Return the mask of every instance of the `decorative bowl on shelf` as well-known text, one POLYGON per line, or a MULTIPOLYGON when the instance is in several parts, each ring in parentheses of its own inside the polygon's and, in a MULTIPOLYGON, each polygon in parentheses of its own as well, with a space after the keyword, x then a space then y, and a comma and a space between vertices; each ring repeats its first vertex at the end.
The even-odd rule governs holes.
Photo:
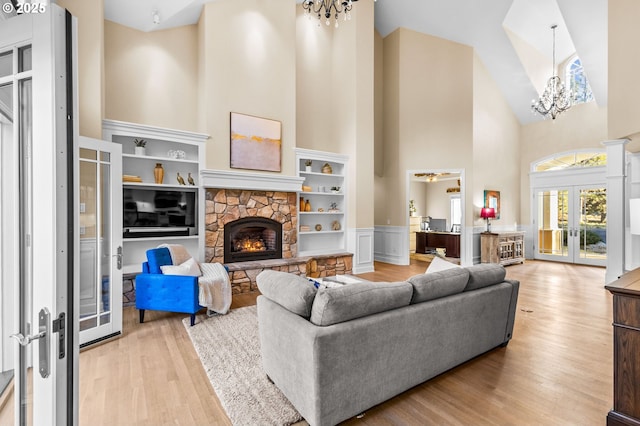
POLYGON ((186 154, 185 151, 181 150, 170 150, 167 152, 167 156, 170 158, 175 159, 184 159, 186 158, 186 154))

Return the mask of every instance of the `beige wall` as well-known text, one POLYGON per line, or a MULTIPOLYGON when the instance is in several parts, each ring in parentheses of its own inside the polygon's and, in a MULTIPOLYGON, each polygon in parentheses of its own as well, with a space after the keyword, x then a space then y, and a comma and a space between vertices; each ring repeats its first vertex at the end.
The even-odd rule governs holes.
POLYGON ((484 205, 484 190, 500 190, 501 200, 500 219, 494 220, 495 226, 515 229, 516 225, 520 223, 520 181, 521 177, 520 166, 520 125, 496 84, 477 55, 474 55, 474 81, 473 88, 474 94, 473 131, 474 135, 473 152, 473 175, 466 174, 466 189, 471 192, 472 202, 466 204, 467 214, 472 214, 474 226, 482 226, 485 221, 479 217, 480 208, 484 205))
POLYGON ((608 73, 608 139, 618 139, 631 136, 633 141, 625 148, 632 152, 640 152, 640 141, 637 134, 640 130, 640 104, 638 100, 640 93, 640 80, 637 75, 640 68, 640 51, 637 47, 640 42, 640 26, 637 19, 640 15, 640 2, 636 0, 608 0, 608 58, 609 62, 608 73))
POLYGON ((205 4, 203 14, 199 23, 199 40, 205 44, 200 54, 205 58, 200 63, 201 80, 206 82, 199 92, 201 98, 199 102, 204 111, 204 131, 212 137, 207 146, 207 168, 224 170, 230 168, 229 134, 231 111, 280 121, 282 125, 282 174, 291 175, 295 174, 295 158, 294 153, 296 130, 295 68, 296 4, 288 0, 271 0, 267 2, 258 0, 222 0, 205 4))
POLYGON ((451 180, 441 180, 436 182, 426 183, 424 184, 426 191, 426 202, 425 215, 430 216, 436 219, 446 219, 449 230, 451 225, 450 214, 450 194, 446 192, 447 188, 454 187, 456 186, 456 182, 451 180))
POLYGON ((105 85, 106 89, 105 118, 175 129, 197 131, 198 48, 197 29, 195 25, 185 26, 173 29, 150 32, 143 32, 126 27, 110 21, 105 21, 105 85))
POLYGON ((373 0, 359 1, 352 13, 352 19, 346 22, 341 21, 338 29, 323 24, 318 27, 316 18, 308 19, 300 5, 297 9, 296 60, 296 93, 297 147, 339 153, 349 155, 349 213, 348 227, 373 227, 373 210, 374 188, 372 184, 374 155, 374 63, 373 0))
MULTIPOLYGON (((383 91, 384 103, 384 178, 376 180, 376 196, 375 223, 400 226, 407 224, 407 180, 406 171, 412 169, 462 169, 470 171, 473 165, 473 125, 472 121, 473 105, 473 50, 467 46, 401 28, 384 38, 384 71, 385 78, 383 91)), ((469 211, 465 222, 469 224, 473 217, 469 211)))
POLYGON ((102 123, 104 107, 104 83, 103 79, 104 71, 104 0, 59 0, 55 3, 66 9, 78 20, 78 84, 79 134, 85 136, 100 139, 102 138, 102 123))

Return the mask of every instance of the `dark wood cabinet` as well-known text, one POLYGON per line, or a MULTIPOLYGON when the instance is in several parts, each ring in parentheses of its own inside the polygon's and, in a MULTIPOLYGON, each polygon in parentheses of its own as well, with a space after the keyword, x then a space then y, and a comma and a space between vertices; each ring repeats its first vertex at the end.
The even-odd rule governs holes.
POLYGON ((427 253, 437 248, 444 248, 446 252, 446 257, 459 258, 460 256, 460 234, 456 233, 436 232, 416 232, 416 253, 427 253))
POLYGON ((614 356, 613 363, 614 395, 613 408, 607 415, 607 425, 630 425, 640 426, 640 355, 640 302, 640 268, 625 274, 605 288, 613 294, 613 346, 614 356))

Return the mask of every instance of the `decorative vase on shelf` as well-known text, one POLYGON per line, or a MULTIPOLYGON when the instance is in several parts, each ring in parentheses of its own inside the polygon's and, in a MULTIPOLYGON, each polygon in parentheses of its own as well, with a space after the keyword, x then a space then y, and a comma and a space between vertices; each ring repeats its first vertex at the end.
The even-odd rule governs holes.
POLYGON ((305 206, 305 212, 311 212, 312 210, 311 204, 309 200, 307 200, 305 206))
POLYGON ((162 184, 163 182, 164 175, 164 171, 163 167, 161 163, 156 163, 156 165, 154 169, 154 173, 155 183, 158 184, 162 184))
POLYGON ((141 156, 145 156, 146 154, 146 148, 141 146, 136 146, 134 149, 135 155, 141 156))
POLYGON ((310 166, 305 166, 305 170, 308 174, 309 173, 312 171, 312 167, 310 166))

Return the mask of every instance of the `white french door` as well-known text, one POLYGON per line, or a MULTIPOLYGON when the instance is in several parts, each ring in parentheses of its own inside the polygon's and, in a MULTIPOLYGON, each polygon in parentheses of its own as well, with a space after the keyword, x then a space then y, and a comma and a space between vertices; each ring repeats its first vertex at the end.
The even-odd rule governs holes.
POLYGON ((605 266, 607 253, 606 220, 606 185, 568 185, 559 187, 545 188, 538 188, 534 190, 534 208, 536 212, 535 222, 537 231, 536 235, 535 258, 540 259, 592 265, 605 266))
MULTIPOLYGON (((74 91, 74 52, 75 22, 67 12, 56 5, 45 1, 29 13, 6 18, 0 25, 0 183, 0 237, 2 252, 0 259, 0 313, 2 320, 2 370, 13 370, 13 405, 5 405, 2 414, 4 419, 13 417, 14 425, 51 425, 77 423, 77 323, 74 307, 73 281, 77 270, 75 225, 73 176, 76 172, 75 137, 77 133, 74 91), (13 409, 13 414, 3 412, 13 409)), ((7 1, 2 10, 8 16, 13 3, 7 1)))
POLYGON ((79 206, 80 274, 78 284, 79 298, 80 347, 121 334, 122 328, 122 213, 122 182, 121 145, 80 136, 79 145, 79 206))

